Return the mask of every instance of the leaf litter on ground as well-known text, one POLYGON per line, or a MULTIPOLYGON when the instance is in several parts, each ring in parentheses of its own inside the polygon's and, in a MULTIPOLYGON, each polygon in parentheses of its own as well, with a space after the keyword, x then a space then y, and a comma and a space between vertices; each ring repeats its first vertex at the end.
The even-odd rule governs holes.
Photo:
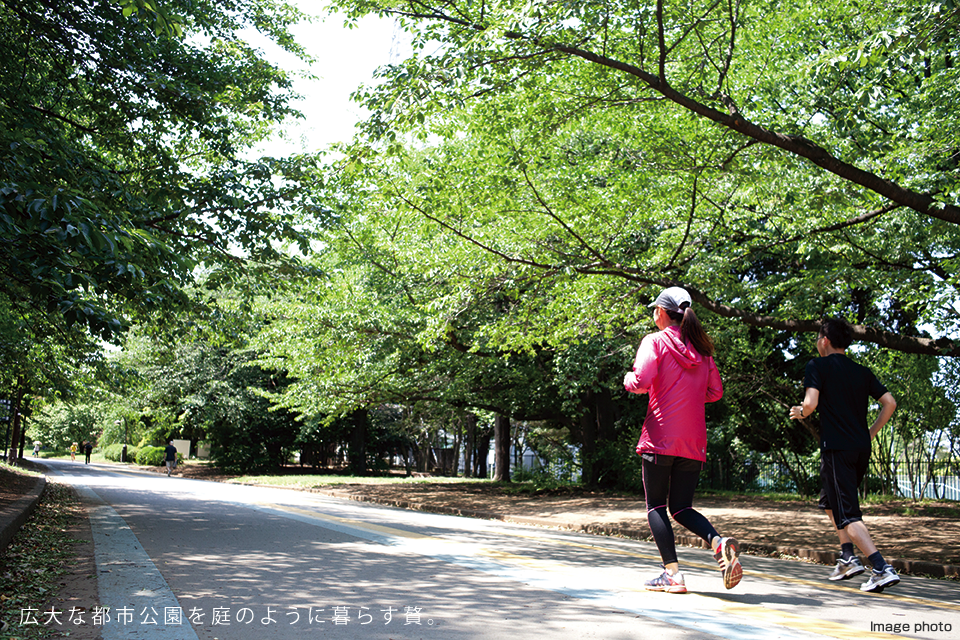
MULTIPOLYGON (((52 637, 55 631, 47 626, 52 608, 50 603, 59 590, 58 578, 65 573, 69 563, 76 555, 72 548, 73 543, 82 542, 67 534, 70 523, 83 515, 79 499, 68 486, 48 481, 35 510, 5 550, 0 553, 0 621, 7 624, 0 634, 0 638, 31 640, 52 637)), ((65 618, 70 612, 61 612, 60 619, 65 618)))

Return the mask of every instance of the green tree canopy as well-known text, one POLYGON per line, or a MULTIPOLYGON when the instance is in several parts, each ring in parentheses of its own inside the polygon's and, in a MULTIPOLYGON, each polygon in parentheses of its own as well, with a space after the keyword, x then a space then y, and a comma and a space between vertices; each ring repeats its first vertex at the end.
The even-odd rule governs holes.
POLYGON ((296 264, 284 258, 277 241, 303 241, 291 223, 289 206, 300 198, 299 183, 304 166, 301 160, 248 159, 249 148, 285 119, 294 116, 290 78, 242 39, 242 29, 255 27, 290 52, 303 56, 287 29, 301 15, 285 3, 272 0, 171 1, 160 9, 139 0, 47 2, 43 0, 4 0, 0 2, 0 48, 5 52, 0 77, 0 294, 15 313, 32 313, 33 321, 80 326, 105 339, 113 339, 130 320, 171 320, 172 311, 195 302, 183 291, 199 265, 234 275, 256 273, 259 265, 296 264))
POLYGON ((357 94, 373 114, 364 131, 372 145, 358 148, 346 170, 377 162, 385 171, 372 188, 389 194, 389 207, 418 213, 438 232, 508 263, 526 283, 536 283, 540 295, 528 296, 530 317, 539 309, 542 324, 554 335, 608 316, 624 316, 639 301, 628 293, 637 285, 647 301, 655 288, 679 284, 691 291, 695 301, 717 314, 756 326, 791 331, 815 331, 823 314, 842 314, 855 321, 858 337, 902 352, 960 355, 960 345, 948 337, 956 334, 957 255, 960 244, 957 101, 960 96, 955 33, 960 12, 950 4, 912 0, 889 3, 803 3, 464 2, 339 0, 333 4, 353 18, 370 13, 396 16, 414 41, 414 56, 382 70, 382 82, 357 94), (414 170, 381 154, 400 153, 409 135, 435 151, 414 170))

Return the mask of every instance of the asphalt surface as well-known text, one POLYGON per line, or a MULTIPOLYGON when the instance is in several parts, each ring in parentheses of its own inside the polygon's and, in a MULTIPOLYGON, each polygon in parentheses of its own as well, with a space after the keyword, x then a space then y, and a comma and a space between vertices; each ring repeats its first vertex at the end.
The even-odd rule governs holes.
POLYGON ((960 628, 960 590, 956 582, 908 576, 881 595, 859 592, 860 579, 835 583, 823 580, 823 568, 774 558, 744 557, 745 580, 733 590, 724 590, 709 550, 684 549, 684 570, 690 594, 678 595, 644 591, 643 580, 658 574, 658 555, 651 543, 385 507, 284 490, 219 484, 68 462, 50 462, 51 474, 77 487, 90 511, 99 574, 99 607, 109 607, 114 618, 101 626, 104 640, 115 638, 314 638, 497 638, 542 635, 552 638, 786 638, 954 638, 960 628), (177 625, 165 615, 174 610, 183 614, 177 625))

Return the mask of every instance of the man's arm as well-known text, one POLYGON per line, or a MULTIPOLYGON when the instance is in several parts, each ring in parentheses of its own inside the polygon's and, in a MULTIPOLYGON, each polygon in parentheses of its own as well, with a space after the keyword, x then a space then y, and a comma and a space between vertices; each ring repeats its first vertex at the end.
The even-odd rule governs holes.
POLYGON ((819 389, 807 387, 805 393, 805 397, 801 405, 791 407, 789 414, 790 419, 800 419, 810 417, 817 408, 819 400, 819 389))
POLYGON ((897 404, 894 398, 890 392, 887 392, 878 399, 881 405, 881 410, 872 426, 869 428, 871 441, 889 420, 896 408, 897 404))

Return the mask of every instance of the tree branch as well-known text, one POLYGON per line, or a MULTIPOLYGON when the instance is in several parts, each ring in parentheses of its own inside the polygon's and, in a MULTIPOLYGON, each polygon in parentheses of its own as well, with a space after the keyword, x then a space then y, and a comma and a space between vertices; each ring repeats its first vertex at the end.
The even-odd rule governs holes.
MULTIPOLYGON (((853 334, 855 339, 876 344, 880 346, 902 352, 937 356, 960 357, 960 344, 953 340, 946 338, 935 339, 902 335, 863 325, 853 325, 853 334)), ((776 329, 794 332, 818 332, 821 325, 820 320, 788 320, 754 313, 735 308, 710 299, 704 293, 689 285, 674 283, 669 286, 683 286, 695 301, 720 316, 737 319, 751 326, 776 329)))
POLYGON ((632 65, 612 59, 575 47, 563 45, 553 45, 554 49, 612 69, 620 70, 636 77, 649 87, 674 103, 696 114, 759 142, 773 146, 809 160, 814 164, 842 178, 871 190, 897 203, 915 210, 925 215, 951 223, 960 225, 960 207, 937 201, 931 196, 907 189, 892 181, 883 179, 877 175, 840 160, 815 143, 801 136, 783 134, 766 129, 748 120, 735 109, 727 114, 698 102, 674 89, 657 77, 632 65))
POLYGON ((694 183, 691 192, 691 198, 690 209, 684 233, 682 240, 678 243, 674 252, 670 259, 667 263, 665 269, 670 269, 682 251, 689 237, 695 215, 697 203, 697 187, 699 175, 694 175, 694 183))
POLYGON ((755 249, 751 249, 746 253, 742 255, 745 256, 749 253, 763 252, 778 246, 802 240, 819 234, 842 230, 851 227, 867 222, 874 218, 898 209, 901 205, 893 204, 889 204, 861 215, 829 226, 817 228, 812 230, 770 243, 755 249))
MULTIPOLYGON (((635 66, 573 45, 543 43, 522 33, 509 31, 502 34, 508 39, 528 42, 576 57, 610 69, 621 71, 639 79, 650 88, 669 100, 693 113, 759 142, 776 147, 810 161, 814 164, 844 179, 873 191, 895 202, 937 219, 960 225, 960 207, 935 200, 929 195, 913 191, 839 159, 817 144, 801 136, 778 133, 751 122, 736 110, 732 113, 725 113, 701 103, 671 87, 665 77, 665 44, 662 25, 662 0, 658 0, 657 10, 660 44, 659 75, 654 75, 635 66)), ((411 17, 440 20, 481 31, 486 30, 486 26, 434 12, 423 13, 388 10, 389 13, 411 17)))
MULTIPOLYGON (((925 215, 953 224, 960 225, 960 207, 936 200, 930 195, 913 191, 839 159, 812 141, 800 136, 779 133, 760 126, 743 117, 739 112, 725 113, 701 103, 672 88, 665 79, 665 65, 666 45, 664 40, 662 20, 663 0, 658 0, 656 14, 658 22, 660 50, 659 75, 654 75, 636 66, 572 45, 546 43, 517 31, 507 31, 502 35, 508 39, 527 42, 582 59, 607 68, 621 71, 639 79, 650 88, 669 100, 693 113, 759 142, 776 147, 805 159, 833 174, 925 215)), ((386 8, 385 13, 413 18, 437 20, 469 28, 478 31, 486 31, 487 25, 438 12, 422 2, 414 2, 425 11, 405 11, 386 8)))
POLYGON ((30 108, 38 112, 66 123, 80 130, 90 134, 98 133, 96 129, 90 128, 80 124, 68 118, 48 109, 34 105, 29 105, 30 108))
POLYGON ((535 197, 549 217, 553 219, 571 236, 585 249, 598 260, 602 261, 606 264, 610 264, 608 260, 588 243, 578 234, 562 219, 552 210, 543 198, 530 178, 526 166, 522 166, 522 170, 526 183, 533 193, 535 197))

